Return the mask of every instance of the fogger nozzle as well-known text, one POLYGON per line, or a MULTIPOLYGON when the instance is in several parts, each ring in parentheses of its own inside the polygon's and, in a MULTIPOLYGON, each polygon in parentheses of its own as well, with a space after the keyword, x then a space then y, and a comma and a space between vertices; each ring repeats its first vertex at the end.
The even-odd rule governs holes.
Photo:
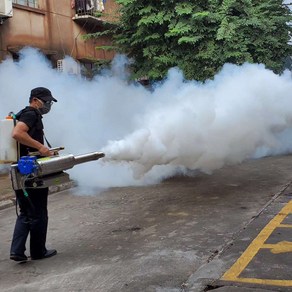
POLYGON ((71 154, 65 156, 61 156, 40 158, 36 160, 36 175, 38 176, 42 176, 73 168, 75 165, 91 161, 97 160, 105 156, 105 154, 101 152, 93 152, 91 153, 83 154, 75 156, 71 154))

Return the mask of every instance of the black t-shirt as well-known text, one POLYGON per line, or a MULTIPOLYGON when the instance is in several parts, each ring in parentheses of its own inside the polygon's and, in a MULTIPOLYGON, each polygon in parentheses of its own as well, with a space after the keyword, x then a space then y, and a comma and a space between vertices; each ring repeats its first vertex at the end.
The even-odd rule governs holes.
MULTIPOLYGON (((43 133, 43 129, 42 116, 37 109, 33 108, 33 107, 28 106, 22 110, 18 113, 16 115, 16 119, 26 124, 29 128, 28 134, 34 139, 43 144, 44 142, 43 133)), ((20 145, 20 157, 28 155, 28 152, 37 151, 37 149, 21 144, 20 145)))

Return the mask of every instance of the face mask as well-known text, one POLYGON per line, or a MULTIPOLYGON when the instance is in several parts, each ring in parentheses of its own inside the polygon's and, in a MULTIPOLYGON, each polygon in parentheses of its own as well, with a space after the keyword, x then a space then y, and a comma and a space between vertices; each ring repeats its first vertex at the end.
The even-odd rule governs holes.
POLYGON ((51 103, 43 103, 43 107, 39 108, 39 110, 41 114, 42 115, 47 114, 51 109, 51 103))

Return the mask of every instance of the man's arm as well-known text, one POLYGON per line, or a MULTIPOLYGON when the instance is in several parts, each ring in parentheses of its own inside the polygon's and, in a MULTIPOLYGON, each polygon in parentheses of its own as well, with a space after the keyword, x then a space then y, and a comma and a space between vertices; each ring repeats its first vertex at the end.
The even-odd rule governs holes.
POLYGON ((42 156, 51 156, 52 154, 49 149, 44 145, 36 140, 30 137, 28 133, 29 129, 29 127, 23 122, 19 121, 14 128, 12 133, 12 137, 20 143, 27 146, 34 148, 38 150, 42 156))

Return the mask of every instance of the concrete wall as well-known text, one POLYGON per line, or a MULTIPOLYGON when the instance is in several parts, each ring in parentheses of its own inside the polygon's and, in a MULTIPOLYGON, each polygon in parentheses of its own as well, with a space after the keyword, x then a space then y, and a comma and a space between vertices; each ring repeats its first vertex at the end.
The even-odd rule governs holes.
MULTIPOLYGON (((52 61, 63 58, 66 55, 72 56, 73 58, 84 61, 92 59, 113 59, 114 53, 95 49, 96 46, 106 45, 110 45, 110 39, 104 37, 97 40, 85 40, 81 37, 85 34, 97 31, 101 29, 101 21, 93 17, 86 20, 77 21, 72 19, 76 16, 76 11, 74 5, 74 1, 64 0, 38 0, 38 7, 37 9, 13 3, 13 17, 6 20, 0 26, 0 61, 4 59, 8 56, 17 56, 17 52, 24 46, 30 46, 40 48, 43 52, 47 54, 52 61)), ((105 19, 111 19, 116 12, 117 4, 112 0, 107 0, 104 6, 105 10, 102 13, 105 19)))

